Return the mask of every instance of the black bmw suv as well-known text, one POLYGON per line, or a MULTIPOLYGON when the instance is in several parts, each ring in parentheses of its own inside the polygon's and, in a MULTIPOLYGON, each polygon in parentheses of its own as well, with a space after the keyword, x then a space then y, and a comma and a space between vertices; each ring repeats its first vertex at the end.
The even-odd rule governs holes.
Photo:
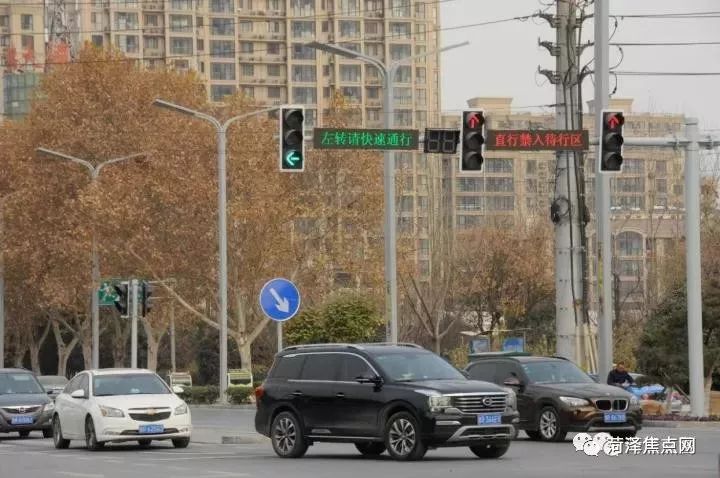
POLYGON ((257 407, 255 426, 258 433, 271 438, 273 448, 280 457, 296 458, 304 455, 309 446, 317 442, 353 443, 362 455, 380 455, 386 450, 393 459, 409 461, 422 459, 428 449, 450 446, 467 446, 479 458, 497 458, 505 454, 510 445, 513 423, 517 421, 513 391, 488 383, 470 380, 441 357, 413 344, 323 344, 288 347, 278 354, 266 380, 255 392, 257 407))
POLYGON ((642 426, 642 409, 636 397, 618 387, 597 383, 586 373, 572 362, 563 358, 520 355, 513 354, 507 355, 487 353, 475 354, 471 357, 472 362, 466 368, 466 373, 473 379, 488 381, 516 388, 517 406, 520 416, 519 426, 532 440, 563 441, 568 432, 606 432, 617 437, 625 438, 635 436, 642 426))

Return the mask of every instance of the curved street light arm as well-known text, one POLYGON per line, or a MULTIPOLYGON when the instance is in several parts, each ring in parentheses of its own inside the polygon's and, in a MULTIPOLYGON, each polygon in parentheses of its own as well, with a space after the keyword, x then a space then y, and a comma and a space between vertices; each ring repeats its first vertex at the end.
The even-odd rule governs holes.
POLYGON ((137 153, 131 155, 115 158, 106 161, 101 163, 96 166, 93 172, 94 176, 98 176, 102 168, 108 165, 140 157, 147 156, 147 153, 137 153))
POLYGON ((279 110, 281 107, 276 106, 267 108, 236 116, 229 119, 222 125, 223 130, 227 130, 231 124, 238 120, 244 119, 250 117, 262 114, 263 113, 279 110))
POLYGON ((95 167, 89 162, 85 160, 72 156, 44 148, 41 147, 36 149, 37 152, 42 153, 50 157, 57 159, 64 159, 75 163, 80 164, 86 168, 92 173, 94 173, 95 167))

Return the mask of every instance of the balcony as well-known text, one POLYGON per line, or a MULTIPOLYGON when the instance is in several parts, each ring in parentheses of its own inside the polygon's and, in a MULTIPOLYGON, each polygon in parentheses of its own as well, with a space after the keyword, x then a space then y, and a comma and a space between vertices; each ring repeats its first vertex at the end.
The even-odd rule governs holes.
POLYGON ((143 34, 149 36, 164 36, 164 27, 160 26, 146 26, 144 27, 143 28, 143 34))
POLYGON ((162 57, 164 53, 164 50, 160 48, 144 48, 144 49, 143 53, 145 57, 162 57))
POLYGON ((381 79, 377 77, 373 77, 369 78, 366 78, 366 83, 370 85, 378 85, 381 83, 381 79))
POLYGON ((142 4, 142 9, 145 11, 163 11, 164 7, 163 2, 150 2, 144 1, 140 4, 142 4))
POLYGON ((10 34, 9 27, 0 27, 0 34, 10 34))
POLYGON ((382 99, 374 98, 372 99, 366 99, 366 106, 369 107, 376 107, 381 106, 382 101, 380 100, 382 99))

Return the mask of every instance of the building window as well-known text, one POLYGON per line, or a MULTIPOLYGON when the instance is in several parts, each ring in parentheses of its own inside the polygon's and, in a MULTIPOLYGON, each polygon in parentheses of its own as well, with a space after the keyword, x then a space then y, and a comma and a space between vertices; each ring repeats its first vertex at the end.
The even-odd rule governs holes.
POLYGON ((0 18, 0 28, 9 28, 9 16, 7 15, 1 15, 0 18))
POLYGON ((614 191, 618 193, 643 193, 645 190, 645 185, 644 178, 634 177, 636 178, 616 178, 614 191))
POLYGON ((383 31, 382 27, 382 23, 373 21, 365 21, 365 35, 382 35, 383 31))
POLYGON ((266 53, 270 55, 279 55, 280 53, 280 47, 281 47, 280 43, 267 43, 266 53))
POLYGON ((299 60, 316 60, 316 50, 314 49, 305 47, 303 44, 297 43, 292 43, 292 59, 299 60))
POLYGON ((512 177, 487 177, 485 183, 485 187, 487 192, 514 192, 514 181, 512 177))
POLYGON ((411 24, 407 22, 400 23, 396 22, 392 22, 389 27, 390 35, 393 40, 410 40, 412 35, 411 28, 411 24))
POLYGON ((281 69, 280 65, 267 65, 267 73, 269 77, 277 77, 281 76, 281 69))
POLYGON ((656 176, 661 177, 666 176, 667 174, 667 161, 663 160, 660 160, 656 161, 656 176))
POLYGON ((292 70, 293 81, 298 82, 315 82, 317 79, 316 69, 315 65, 293 65, 292 70))
POLYGON ((210 76, 212 80, 235 80, 235 67, 234 63, 211 63, 211 74, 210 76))
POLYGON ((236 91, 234 86, 230 85, 211 85, 211 95, 212 101, 220 101, 225 97, 233 95, 236 91))
POLYGON ((304 104, 317 104, 317 91, 315 87, 294 87, 292 90, 293 100, 295 103, 304 104))
POLYGON ((478 211, 483 209, 483 202, 484 197, 476 196, 462 196, 457 198, 457 209, 464 211, 478 211))
POLYGON ((170 15, 170 28, 171 32, 181 32, 188 33, 192 31, 192 16, 186 15, 170 15))
POLYGON ((412 196, 402 196, 400 199, 400 208, 401 212, 406 213, 413 213, 414 199, 412 196))
POLYGON ((366 114, 367 112, 367 121, 370 122, 379 122, 380 120, 380 110, 376 109, 367 109, 366 114))
POLYGON ((400 83, 412 83, 412 68, 409 66, 400 66, 397 71, 395 78, 395 82, 400 83))
POLYGON ((628 257, 637 257, 643 255, 643 238, 641 234, 629 231, 625 231, 617 234, 617 239, 618 255, 628 257))
POLYGON ((233 13, 234 7, 234 0, 210 0, 210 11, 213 13, 233 13))
POLYGON ((484 192, 484 183, 483 178, 458 178, 457 185, 459 192, 484 192))
POLYGON ((424 2, 417 2, 415 5, 415 18, 420 19, 422 19, 426 18, 426 6, 424 2))
POLYGON ((410 0, 391 0, 391 15, 394 17, 411 17, 411 9, 410 0))
POLYGON ((251 77, 254 76, 254 64, 243 63, 240 65, 241 69, 241 76, 247 77, 251 77))
POLYGON ((275 21, 271 21, 266 23, 267 32, 270 33, 274 34, 278 34, 282 33, 282 30, 280 22, 275 21))
POLYGON ((293 21, 291 25, 292 33, 292 38, 313 38, 315 35, 315 21, 293 21))
MULTIPOLYGON (((382 61, 384 58, 384 48, 382 44, 370 43, 365 43, 365 51, 367 55, 382 61)), ((375 77, 379 77, 379 73, 372 75, 375 77)))
POLYGON ((344 86, 340 88, 342 96, 349 102, 352 103, 362 103, 362 98, 361 87, 352 87, 344 86))
POLYGON ((645 200, 644 196, 612 196, 612 207, 617 208, 623 209, 638 210, 643 210, 645 207, 645 200))
POLYGON ((124 30, 137 29, 139 24, 139 18, 137 13, 129 13, 119 12, 115 14, 115 28, 118 30, 124 30))
POLYGON ((427 84, 426 83, 426 71, 427 71, 425 67, 417 67, 416 70, 416 84, 421 85, 427 84))
POLYGON ((212 57, 229 58, 233 58, 235 53, 234 48, 234 41, 218 40, 210 40, 210 52, 212 57))
POLYGON ((424 89, 417 89, 416 92, 416 99, 415 101, 417 106, 422 107, 426 106, 427 104, 427 91, 424 89))
POLYGON ((404 87, 394 87, 393 90, 393 99, 396 105, 412 105, 412 88, 404 87))
POLYGON ((340 0, 340 8, 341 14, 346 15, 356 15, 360 12, 359 5, 359 0, 340 0))
POLYGON ((419 211, 427 211, 429 203, 428 198, 427 196, 422 196, 418 197, 418 207, 419 211))
POLYGON ((488 173, 508 173, 512 174, 513 170, 513 159, 488 158, 485 162, 485 171, 488 173))
POLYGON ((251 21, 242 21, 238 23, 239 27, 239 33, 246 33, 244 34, 252 33, 253 29, 253 22, 251 21))
POLYGON ((229 18, 211 18, 211 35, 229 36, 233 36, 235 32, 234 27, 234 23, 233 19, 229 18))
POLYGON ((359 83, 361 80, 361 65, 340 65, 340 77, 342 82, 346 82, 359 83))
POLYGON ((254 44, 251 42, 240 42, 240 52, 244 54, 252 54, 254 51, 254 44))
POLYGON ((101 35, 92 35, 92 44, 97 47, 102 47, 103 45, 103 36, 101 35))
POLYGON ((250 98, 255 98, 254 87, 248 86, 243 86, 241 90, 242 95, 245 97, 250 98))
POLYGON ((662 178, 664 179, 656 179, 655 182, 655 189, 658 194, 667 194, 667 179, 662 178))
POLYGON ((296 17, 301 16, 313 16, 315 13, 315 0, 290 0, 290 7, 292 10, 292 15, 296 17))
POLYGON ((393 61, 401 60, 410 57, 412 54, 412 49, 411 45, 405 44, 390 44, 390 56, 393 61))
POLYGON ((170 49, 172 54, 191 55, 193 52, 193 43, 192 38, 183 38, 171 37, 170 42, 170 49))
POLYGON ((197 40, 196 50, 199 51, 204 51, 204 40, 200 39, 197 40))
POLYGON ((281 88, 279 87, 268 87, 267 90, 267 97, 269 98, 276 99, 280 99, 281 97, 281 88))
POLYGON ((535 160, 526 160, 526 175, 536 175, 537 173, 537 161, 535 160))
POLYGON ((22 14, 21 17, 21 29, 24 30, 32 30, 33 28, 33 16, 28 14, 22 14))
POLYGON ((147 49, 154 49, 156 50, 160 48, 160 39, 156 37, 145 37, 144 42, 144 47, 147 49))
POLYGON ((631 159, 627 158, 629 159, 625 159, 623 166, 623 172, 633 174, 644 174, 645 170, 644 160, 635 159, 631 159))
POLYGON ((419 273, 421 277, 425 277, 429 275, 430 273, 430 266, 429 261, 425 260, 421 260, 423 261, 419 261, 419 273))
POLYGON ((172 0, 171 3, 171 8, 175 10, 193 10, 192 3, 193 0, 172 0))
POLYGON ((117 35, 116 38, 116 46, 121 50, 126 53, 139 53, 139 42, 137 36, 117 35))
POLYGON ((417 128, 423 128, 426 126, 427 122, 427 112, 425 111, 416 111, 415 116, 417 128))
MULTIPOLYGON (((154 14, 150 15, 145 15, 145 25, 155 27, 159 26, 159 16, 154 14)), ((97 23, 94 20, 93 23, 97 23)))
POLYGON ((339 29, 341 37, 348 38, 360 38, 360 21, 352 21, 344 20, 339 22, 339 29))
POLYGON ((619 275, 624 276, 641 277, 643 270, 643 264, 641 260, 621 260, 619 266, 619 275))
POLYGON ((280 4, 280 0, 266 0, 266 10, 278 11, 281 9, 280 4))
POLYGON ((420 24, 416 24, 415 30, 415 40, 418 41, 427 41, 426 29, 426 25, 421 23, 420 24))
POLYGON ((538 183, 537 179, 532 178, 528 178, 525 183, 525 187, 526 193, 531 194, 537 194, 538 190, 538 183))
POLYGON ((412 110, 396 110, 394 114, 394 121, 396 126, 412 126, 412 110))

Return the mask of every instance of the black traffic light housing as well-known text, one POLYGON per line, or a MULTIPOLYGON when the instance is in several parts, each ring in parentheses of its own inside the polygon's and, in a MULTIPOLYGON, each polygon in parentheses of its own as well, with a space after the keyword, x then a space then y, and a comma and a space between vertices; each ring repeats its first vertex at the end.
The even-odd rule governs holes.
POLYGON ((461 136, 461 155, 460 172, 481 172, 484 161, 485 142, 486 130, 486 121, 483 110, 465 110, 462 115, 461 136))
POLYGON ((122 318, 127 318, 130 304, 130 295, 129 282, 125 281, 118 284, 114 284, 113 287, 118 297, 115 301, 115 307, 120 313, 122 318))
POLYGON ((303 107, 293 106, 288 106, 281 107, 279 116, 280 124, 280 171, 289 172, 300 172, 304 171, 305 148, 304 147, 304 125, 305 113, 303 107))
POLYGON ((154 289, 153 285, 146 281, 143 281, 141 285, 141 299, 142 313, 142 317, 146 317, 148 313, 152 308, 151 296, 152 296, 154 289))
POLYGON ((601 135, 599 139, 600 144, 599 151, 599 172, 621 172, 623 160, 623 147, 624 141, 623 132, 625 119, 622 111, 602 110, 602 124, 601 135))

